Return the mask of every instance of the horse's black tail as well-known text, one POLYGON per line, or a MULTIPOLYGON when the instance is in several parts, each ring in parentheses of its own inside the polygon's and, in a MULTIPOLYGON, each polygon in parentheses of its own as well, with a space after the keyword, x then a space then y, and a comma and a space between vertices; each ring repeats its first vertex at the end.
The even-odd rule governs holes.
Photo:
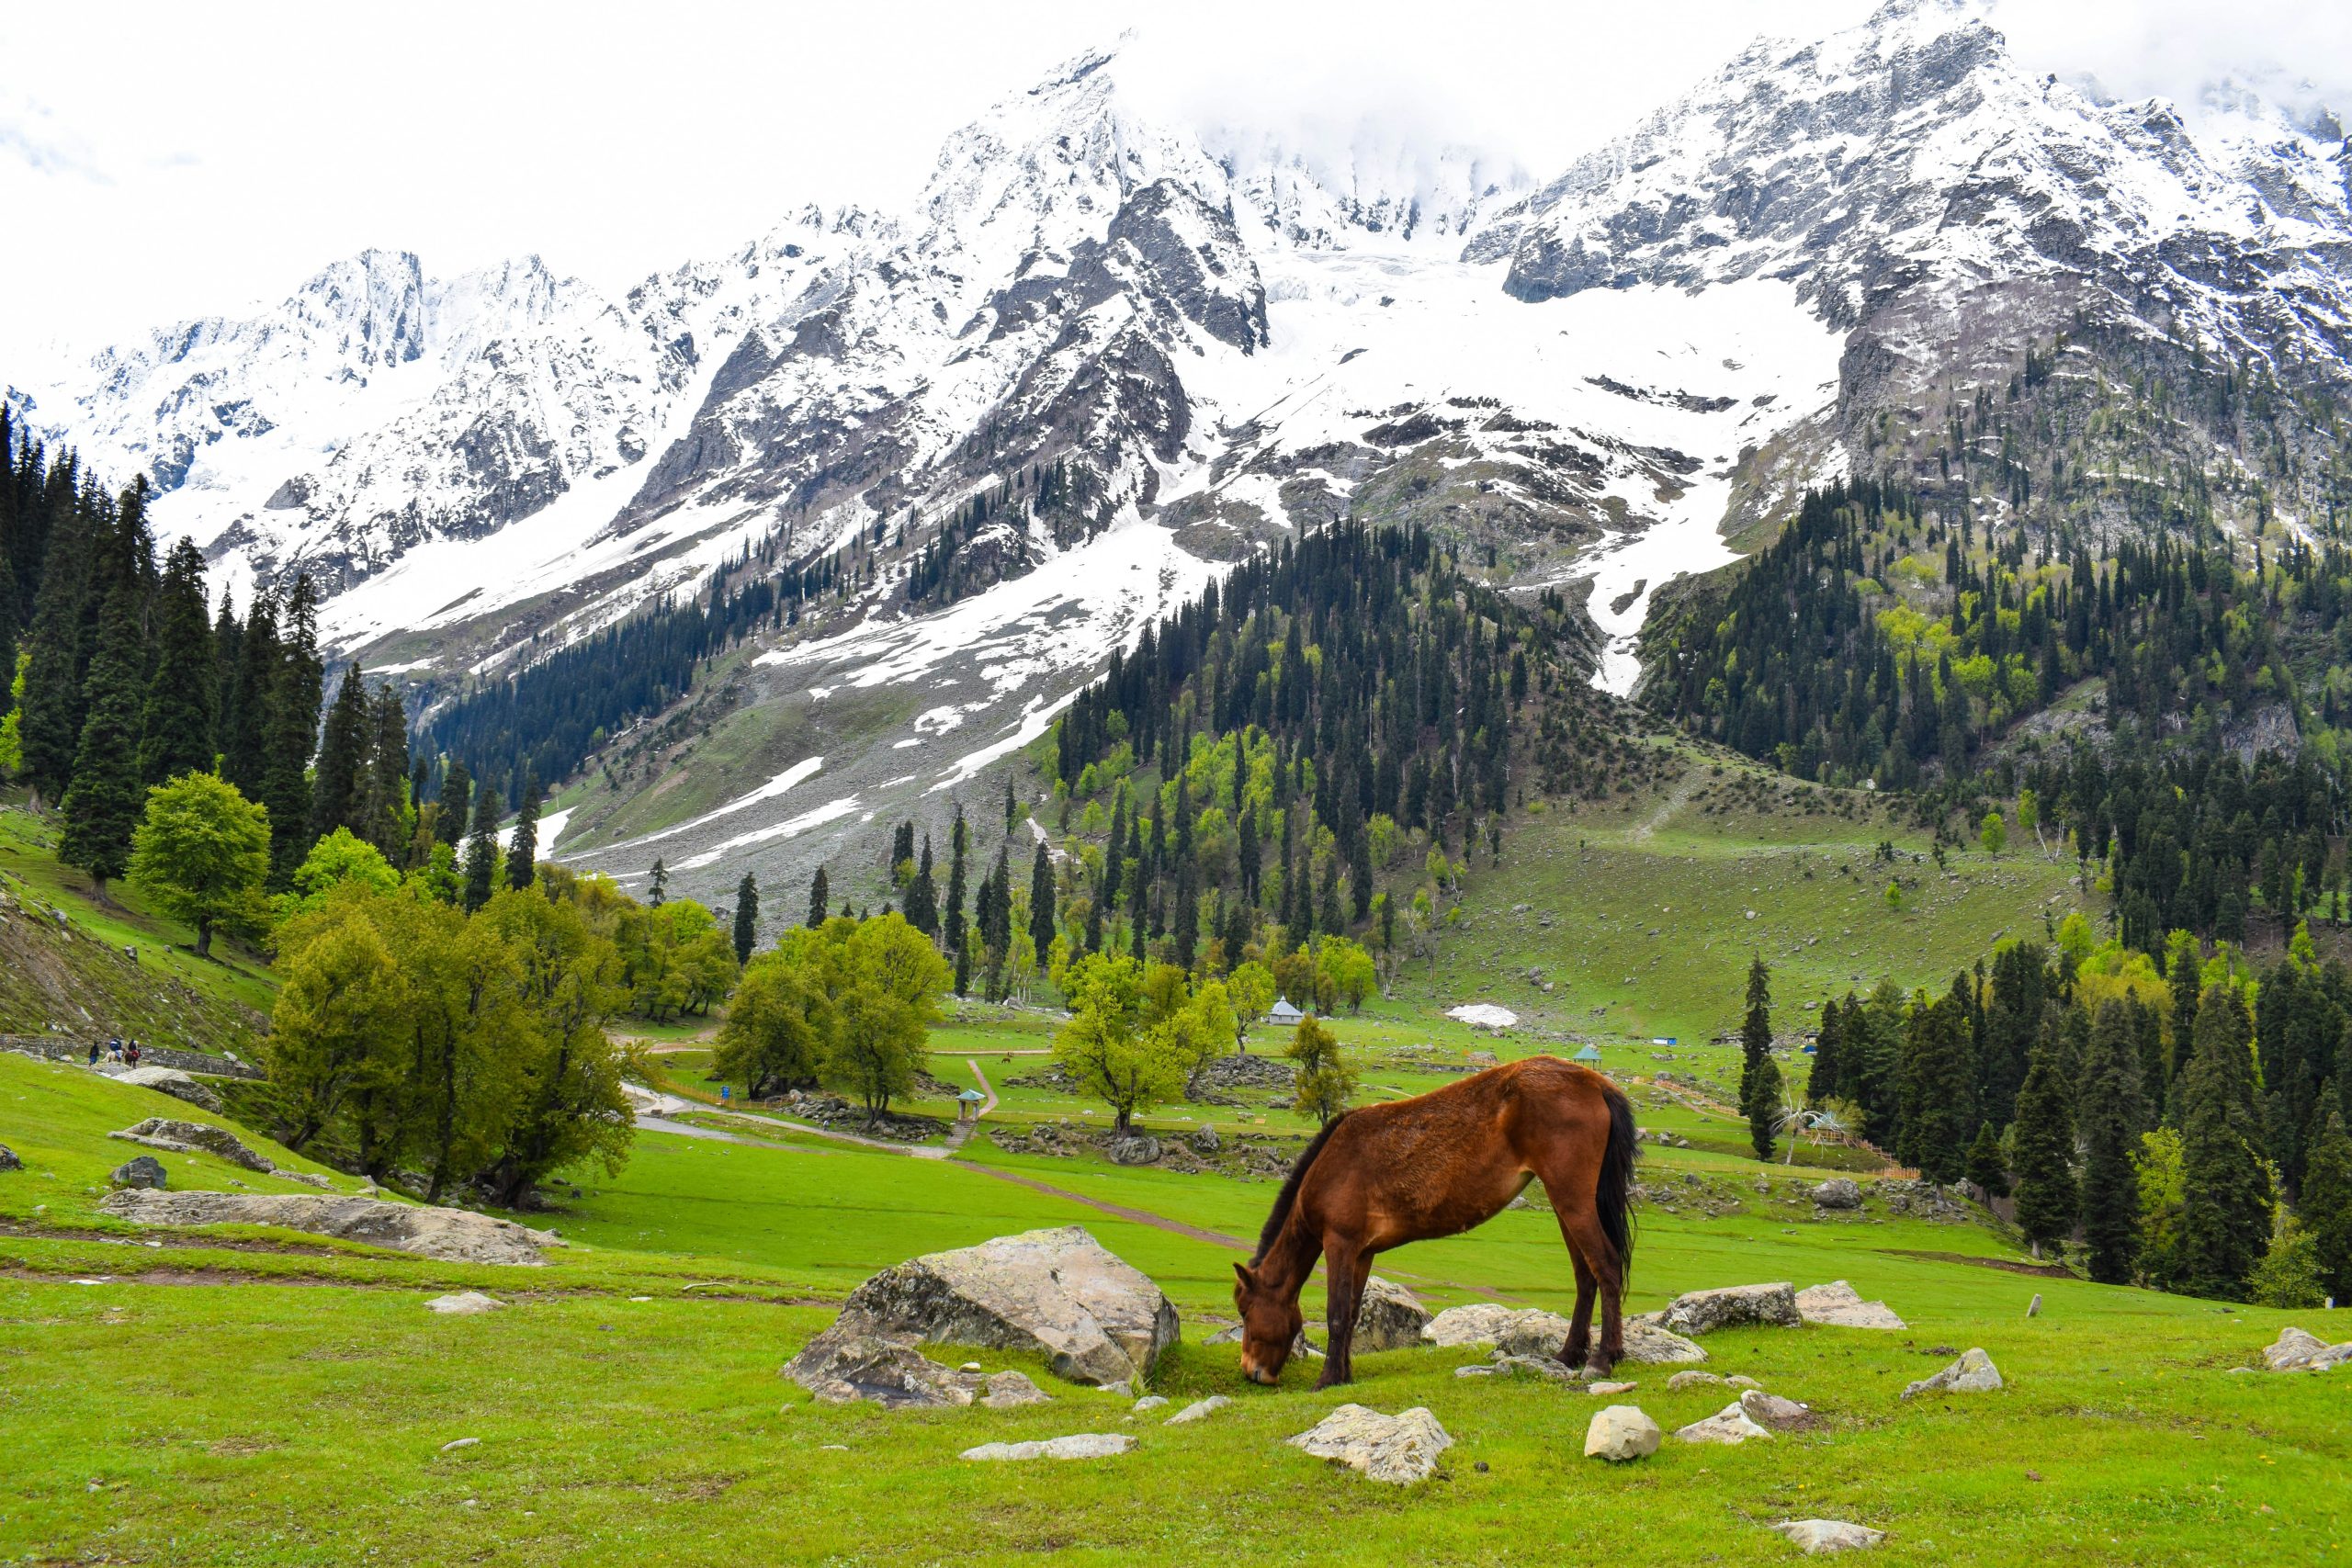
POLYGON ((1618 1255, 1621 1280, 1629 1280, 1633 1242, 1632 1197, 1638 1147, 1634 1111, 1623 1091, 1611 1082, 1603 1089, 1611 1117, 1609 1140, 1600 1173, 1595 1200, 1600 1225, 1618 1255))

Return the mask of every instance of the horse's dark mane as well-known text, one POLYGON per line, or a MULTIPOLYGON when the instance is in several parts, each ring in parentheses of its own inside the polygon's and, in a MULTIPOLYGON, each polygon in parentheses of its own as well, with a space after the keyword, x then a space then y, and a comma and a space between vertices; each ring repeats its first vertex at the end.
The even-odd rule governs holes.
POLYGON ((1278 1194, 1260 1238, 1251 1264, 1252 1269, 1263 1262, 1284 1225, 1295 1205, 1297 1193, 1308 1170, 1322 1151, 1329 1139, 1348 1113, 1343 1111, 1317 1134, 1293 1165, 1278 1194))

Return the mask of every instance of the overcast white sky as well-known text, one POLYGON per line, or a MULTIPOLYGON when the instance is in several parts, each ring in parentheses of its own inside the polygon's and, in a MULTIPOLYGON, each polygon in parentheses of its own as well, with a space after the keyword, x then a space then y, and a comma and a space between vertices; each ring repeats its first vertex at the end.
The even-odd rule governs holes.
MULTIPOLYGON (((1760 33, 1810 39, 1867 16, 1874 0, 1559 0, 1496 4, 1219 0, 910 4, 501 3, 130 5, 79 0, 0 9, 0 210, 11 215, 0 251, 0 378, 23 378, 46 344, 91 347, 175 319, 278 299, 322 264, 368 245, 413 250, 441 276, 525 251, 608 288, 747 239, 808 200, 894 206, 918 187, 944 134, 1076 51, 1136 28, 1171 88, 1205 114, 1346 126, 1364 117, 1510 154, 1540 176, 1675 96, 1760 33)), ((2034 65, 2095 74, 2118 94, 2191 96, 2204 79, 2267 66, 2313 79, 2352 113, 2352 9, 2335 0, 2000 0, 1995 17, 2034 65)))

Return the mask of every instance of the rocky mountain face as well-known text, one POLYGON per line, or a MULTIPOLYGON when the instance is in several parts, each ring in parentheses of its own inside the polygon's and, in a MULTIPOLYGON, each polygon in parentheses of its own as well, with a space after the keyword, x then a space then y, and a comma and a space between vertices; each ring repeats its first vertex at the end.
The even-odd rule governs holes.
MULTIPOLYGON (((773 886, 861 844, 876 817, 933 816, 1043 727, 1107 655, 1242 554, 1345 513, 1437 528, 1496 583, 1585 596, 1596 680, 1623 694, 1640 679, 1635 639, 1662 584, 1719 567, 1804 483, 1927 458, 1950 405, 2013 377, 2025 348, 2069 329, 2340 387, 2352 349, 2352 152, 2333 123, 2287 117, 2249 94, 2205 107, 2202 132, 2166 104, 2119 104, 2021 70, 1973 7, 1942 0, 1895 0, 1862 27, 1811 45, 1760 42, 1678 102, 1541 187, 1489 157, 1362 141, 1341 155, 1253 135, 1159 124, 1132 106, 1115 53, 1083 54, 951 136, 914 200, 873 210, 800 211, 732 254, 680 265, 611 300, 530 258, 445 282, 408 255, 372 252, 334 265, 252 320, 189 322, 98 355, 63 385, 28 389, 32 417, 77 444, 100 473, 153 475, 159 529, 195 536, 236 585, 308 571, 333 589, 323 625, 341 653, 413 681, 423 708, 705 581, 851 562, 846 589, 714 669, 677 708, 619 737, 565 795, 560 852, 637 878, 659 857, 705 892, 752 869, 773 886), (998 498, 950 596, 915 592, 917 565, 979 497, 998 498)), ((2266 502, 2312 515, 2341 446, 2304 421, 2266 502)), ((2235 458, 2246 434, 2197 426, 2198 455, 2235 458)))

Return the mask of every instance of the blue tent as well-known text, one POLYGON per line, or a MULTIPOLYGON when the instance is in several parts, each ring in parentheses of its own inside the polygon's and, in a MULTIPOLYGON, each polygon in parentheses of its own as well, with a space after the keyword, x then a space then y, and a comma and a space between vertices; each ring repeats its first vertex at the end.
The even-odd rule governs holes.
POLYGON ((1600 1052, 1596 1046, 1588 1043, 1577 1052, 1572 1059, 1581 1063, 1597 1063, 1601 1059, 1600 1052))

